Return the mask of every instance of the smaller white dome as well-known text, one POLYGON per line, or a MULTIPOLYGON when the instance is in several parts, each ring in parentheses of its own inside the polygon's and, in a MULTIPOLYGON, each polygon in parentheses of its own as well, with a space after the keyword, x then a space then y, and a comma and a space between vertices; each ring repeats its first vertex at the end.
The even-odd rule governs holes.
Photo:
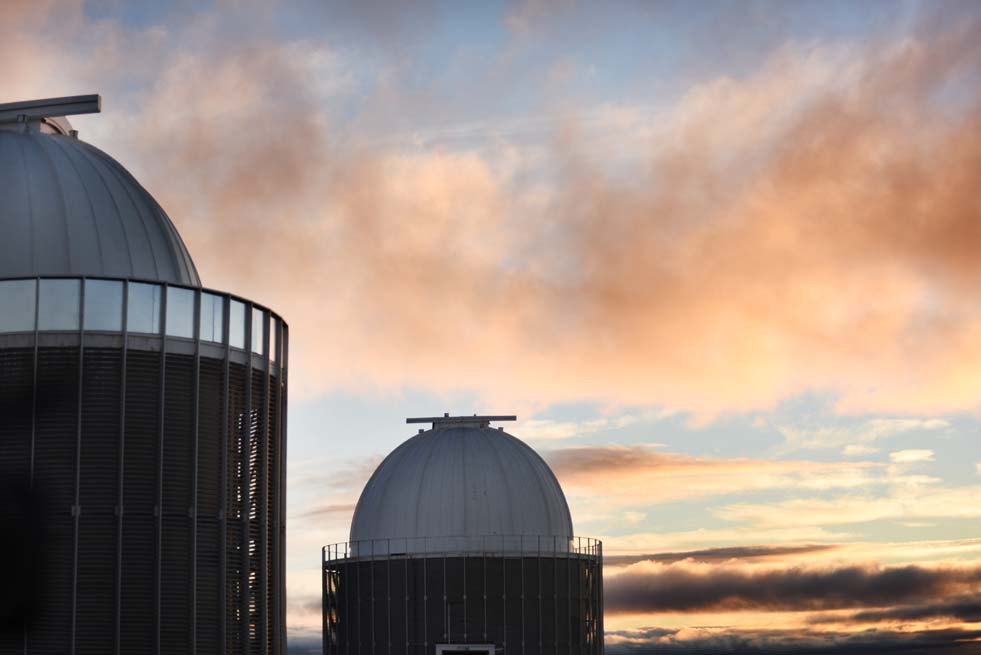
POLYGON ((538 542, 543 550, 564 550, 573 534, 571 515, 563 492, 551 469, 532 448, 508 433, 476 423, 468 425, 458 421, 419 433, 406 441, 386 457, 366 484, 356 507, 349 537, 359 554, 390 552, 433 552, 437 550, 473 551, 534 550, 538 542), (392 543, 366 545, 376 541, 392 543))

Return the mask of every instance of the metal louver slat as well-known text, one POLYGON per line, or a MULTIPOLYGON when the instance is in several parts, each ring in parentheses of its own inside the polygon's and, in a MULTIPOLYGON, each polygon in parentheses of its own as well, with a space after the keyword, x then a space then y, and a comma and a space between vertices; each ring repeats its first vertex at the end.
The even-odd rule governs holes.
POLYGON ((118 487, 118 459, 120 424, 119 402, 122 370, 121 350, 87 348, 84 353, 81 404, 81 446, 80 450, 78 562, 76 649, 78 653, 104 653, 106 635, 114 634, 115 626, 116 510, 118 487))

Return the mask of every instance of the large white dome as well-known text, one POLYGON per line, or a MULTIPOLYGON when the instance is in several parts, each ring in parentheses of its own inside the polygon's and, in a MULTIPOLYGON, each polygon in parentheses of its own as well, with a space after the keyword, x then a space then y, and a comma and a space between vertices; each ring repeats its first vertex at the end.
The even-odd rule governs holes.
MULTIPOLYGON (((573 528, 570 512, 560 485, 549 467, 535 451, 515 437, 476 419, 470 423, 456 419, 419 433, 399 446, 381 463, 364 488, 354 514, 350 536, 352 542, 395 540, 390 547, 373 546, 373 551, 416 552, 435 548, 462 550, 495 550, 509 547, 509 538, 524 538, 523 549, 534 548, 528 540, 539 540, 548 551, 572 538, 573 528)), ((364 554, 365 546, 355 546, 364 554)))
POLYGON ((11 121, 11 117, 31 109, 10 109, 16 105, 44 104, 47 100, 0 105, 0 278, 44 276, 100 276, 151 280, 200 287, 199 275, 184 244, 167 214, 146 190, 112 157, 66 132, 64 119, 11 121))

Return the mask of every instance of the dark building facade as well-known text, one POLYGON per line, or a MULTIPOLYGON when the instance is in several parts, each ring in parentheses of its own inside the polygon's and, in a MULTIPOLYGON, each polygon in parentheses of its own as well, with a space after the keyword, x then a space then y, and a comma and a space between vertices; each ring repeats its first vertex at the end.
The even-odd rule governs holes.
MULTIPOLYGON (((381 552, 372 556, 369 544, 360 544, 362 553, 351 555, 352 543, 324 549, 324 655, 427 655, 458 652, 530 655, 592 655, 602 652, 602 590, 601 543, 584 537, 561 543, 550 537, 485 538, 482 549, 435 549, 430 552, 388 552, 388 544, 375 544, 381 552)), ((393 549, 401 550, 397 540, 393 540, 393 549)))
POLYGON ((602 544, 594 539, 573 536, 572 521, 562 490, 547 464, 524 442, 488 424, 513 417, 444 417, 410 420, 432 422, 432 427, 404 442, 379 465, 360 497, 352 523, 350 542, 323 548, 324 655, 447 655, 461 653, 501 655, 600 655, 603 651, 602 544))
POLYGON ((97 96, 0 105, 0 528, 10 537, 4 540, 5 583, 0 589, 0 655, 100 653, 285 653, 285 481, 288 327, 277 314, 244 298, 202 288, 194 264, 168 217, 148 193, 114 159, 82 141, 61 116, 98 110, 97 96))

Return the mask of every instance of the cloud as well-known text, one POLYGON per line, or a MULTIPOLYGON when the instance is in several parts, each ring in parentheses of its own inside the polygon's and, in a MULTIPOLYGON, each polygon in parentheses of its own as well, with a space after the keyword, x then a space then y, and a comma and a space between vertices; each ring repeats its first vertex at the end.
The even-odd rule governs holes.
POLYGON ((885 483, 885 479, 876 473, 882 465, 864 462, 824 462, 735 458, 729 459, 702 457, 660 451, 649 445, 572 447, 548 450, 542 452, 570 496, 582 495, 595 504, 602 498, 615 498, 626 501, 642 499, 649 504, 685 498, 789 488, 819 490, 841 488, 855 488, 885 483))
POLYGON ((846 446, 842 450, 842 455, 848 457, 858 457, 877 453, 878 449, 874 447, 857 444, 851 444, 846 446))
POLYGON ((807 545, 770 546, 743 546, 723 547, 689 551, 652 554, 628 555, 609 555, 604 557, 604 564, 608 566, 622 566, 647 561, 663 563, 668 563, 687 560, 701 562, 724 562, 732 560, 753 559, 806 555, 811 555, 817 553, 826 553, 835 549, 835 545, 821 544, 809 544, 807 545))
MULTIPOLYGON (((826 498, 793 498, 769 504, 735 503, 712 510, 716 515, 726 520, 743 522, 759 527, 777 527, 785 525, 839 525, 887 519, 913 520, 927 518, 973 518, 981 516, 981 485, 942 488, 932 488, 920 482, 915 476, 904 485, 900 485, 881 496, 861 495, 826 498)), ((931 477, 922 482, 934 482, 931 477)))
MULTIPOLYGON (((671 108, 634 114, 630 128, 605 130, 609 153, 626 143, 637 155, 628 161, 603 159, 604 148, 580 138, 575 115, 555 121, 549 145, 504 140, 480 150, 362 148, 347 130, 381 138, 399 126, 373 118, 376 105, 400 106, 398 92, 378 82, 331 102, 338 87, 321 81, 343 57, 314 42, 279 40, 248 26, 245 3, 219 18, 205 10, 165 28, 138 30, 77 14, 56 24, 14 13, 21 43, 6 60, 11 71, 32 71, 4 89, 5 95, 96 85, 106 94, 107 115, 84 122, 104 146, 123 160, 161 201, 185 236, 206 284, 241 292, 278 309, 292 325, 294 394, 315 394, 331 389, 415 386, 443 390, 466 384, 490 396, 556 401, 589 398, 661 406, 709 415, 728 410, 768 409, 781 399, 812 390, 835 395, 840 411, 938 412, 976 409, 981 357, 981 315, 970 301, 981 273, 973 209, 981 144, 981 97, 971 80, 979 74, 978 18, 967 4, 951 19, 928 16, 904 39, 842 48, 813 44, 785 44, 751 75, 698 80, 671 108), (341 120, 331 106, 343 104, 354 116, 341 120)), ((350 18, 387 30, 376 7, 350 18)), ((543 4, 532 3, 513 14, 533 16, 543 4)))
POLYGON ((292 596, 289 600, 288 607, 297 613, 301 613, 322 615, 322 596, 318 594, 314 595, 307 594, 300 596, 292 596))
MULTIPOLYGON (((846 620, 857 623, 866 623, 892 621, 907 622, 943 618, 972 623, 981 623, 981 594, 973 594, 954 598, 939 599, 935 602, 897 607, 880 610, 870 610, 849 615, 846 620)), ((841 621, 841 617, 834 617, 833 621, 841 621)))
POLYGON ((672 564, 642 563, 628 566, 623 573, 605 576, 604 599, 607 613, 639 614, 665 612, 744 611, 810 611, 862 607, 889 607, 901 603, 940 599, 952 594, 975 591, 981 584, 981 567, 942 567, 930 568, 922 566, 883 567, 875 566, 841 566, 833 568, 791 568, 760 570, 742 566, 725 565, 717 566, 680 562, 672 564))
MULTIPOLYGON (((439 99, 404 96, 381 80, 350 90, 358 69, 330 44, 281 38, 247 26, 254 2, 143 29, 87 17, 80 2, 0 3, 0 58, 5 62, 4 99, 102 91, 106 115, 79 118, 83 136, 117 156, 162 202, 184 235, 207 285, 240 293, 276 308, 291 323, 293 396, 314 395, 334 388, 472 387, 491 396, 552 401, 594 397, 705 414, 769 408, 784 398, 812 390, 832 394, 843 412, 935 413, 978 409, 981 314, 974 300, 981 273, 976 205, 981 149, 978 18, 969 4, 922 22, 907 37, 867 45, 788 44, 773 51, 763 66, 742 76, 698 80, 674 105, 654 111, 630 106, 553 111, 540 107, 515 130, 480 148, 386 146, 400 125, 376 107, 433 106, 439 99), (546 134, 545 144, 522 142, 529 129, 546 134)), ((856 464, 722 460, 629 449, 560 455, 557 467, 575 488, 657 500, 771 488, 859 488, 872 482, 874 468, 856 464)), ((728 507, 725 516, 757 527, 673 535, 633 535, 620 541, 648 547, 656 538, 694 541, 832 538, 829 532, 803 524, 927 516, 977 517, 976 488, 886 498, 844 497, 840 505, 810 501, 728 507)), ((404 24, 398 16, 368 5, 348 18, 383 41, 404 24)), ((304 501, 305 510, 335 520, 350 503, 346 497, 326 505, 304 501)), ((905 428, 898 418, 874 427, 875 440, 905 428)), ((819 444, 839 439, 826 433, 812 437, 819 444)))
POLYGON ((653 533, 603 538, 605 561, 622 557, 624 565, 652 559, 649 553, 661 553, 664 564, 685 559, 720 563, 733 558, 747 563, 780 564, 787 566, 804 565, 837 565, 845 560, 855 562, 878 562, 883 565, 900 566, 940 560, 967 564, 981 560, 981 538, 946 540, 928 540, 893 542, 859 540, 852 534, 837 534, 806 526, 794 528, 767 528, 749 526, 740 529, 653 533), (815 548, 805 552, 796 552, 799 548, 815 548), (721 560, 716 561, 713 551, 718 551, 721 560), (689 559, 682 556, 689 553, 693 554, 689 559))
POLYGON ((896 436, 913 433, 929 433, 947 429, 950 425, 947 420, 935 418, 901 418, 896 417, 870 419, 857 425, 847 426, 826 426, 810 428, 786 425, 777 428, 784 438, 787 448, 798 449, 843 448, 847 456, 875 453, 876 449, 868 444, 896 436))
POLYGON ((623 516, 625 522, 632 525, 636 525, 644 521, 647 516, 645 513, 633 511, 626 511, 623 516))
POLYGON ((540 441, 561 440, 579 437, 587 437, 600 433, 613 431, 632 426, 644 421, 655 421, 670 417, 670 412, 652 410, 643 412, 617 414, 581 421, 562 421, 547 419, 535 419, 524 421, 518 426, 522 439, 529 441, 540 441))
POLYGON ((889 457, 892 462, 899 464, 905 464, 934 461, 934 451, 927 449, 908 449, 890 453, 889 457))
POLYGON ((297 516, 301 519, 317 517, 327 515, 340 514, 346 516, 352 515, 356 504, 352 503, 344 504, 328 503, 305 510, 297 516))
POLYGON ((705 628, 697 629, 644 628, 635 630, 608 631, 606 651, 612 655, 699 655, 705 653, 737 653, 747 655, 856 655, 874 654, 921 655, 942 652, 957 655, 969 655, 977 652, 977 640, 981 638, 981 630, 966 628, 953 628, 917 631, 901 630, 880 630, 857 632, 782 630, 729 630, 705 628))
POLYGON ((575 4, 570 0, 521 0, 512 2, 504 21, 506 26, 513 32, 521 36, 528 36, 540 24, 554 18, 555 15, 567 12, 575 4))
MULTIPOLYGON (((754 546, 758 544, 787 545, 796 545, 804 543, 825 543, 832 544, 855 538, 855 534, 839 531, 832 531, 811 525, 790 524, 782 526, 768 527, 744 526, 725 528, 701 528, 689 530, 662 532, 639 532, 632 530, 625 534, 619 530, 614 534, 598 534, 604 545, 604 552, 608 557, 618 552, 629 556, 656 552, 700 550, 721 547, 726 548, 736 546, 754 546)), ((572 512, 577 515, 575 505, 572 512)))
POLYGON ((321 628, 314 630, 313 628, 296 626, 287 626, 288 642, 288 655, 322 655, 323 651, 323 644, 321 632, 321 628))

